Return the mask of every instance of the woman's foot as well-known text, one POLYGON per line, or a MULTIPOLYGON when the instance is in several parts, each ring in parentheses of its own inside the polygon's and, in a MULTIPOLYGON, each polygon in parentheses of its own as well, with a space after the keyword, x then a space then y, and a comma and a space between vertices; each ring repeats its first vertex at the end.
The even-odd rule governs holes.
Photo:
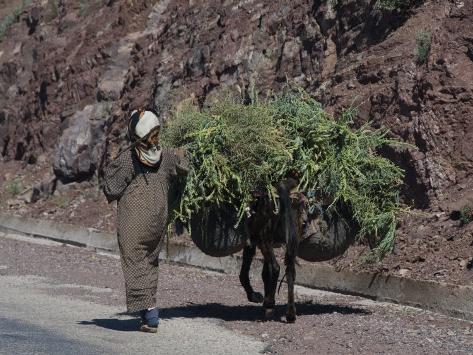
POLYGON ((147 332, 156 333, 159 323, 159 313, 157 308, 152 308, 154 309, 147 309, 140 311, 141 320, 141 324, 140 331, 147 332))

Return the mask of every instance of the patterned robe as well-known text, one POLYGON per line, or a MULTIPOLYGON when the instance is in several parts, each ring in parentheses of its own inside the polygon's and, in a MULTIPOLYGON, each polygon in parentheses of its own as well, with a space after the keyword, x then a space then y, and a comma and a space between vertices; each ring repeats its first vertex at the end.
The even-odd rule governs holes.
POLYGON ((117 227, 117 234, 125 283, 127 308, 130 313, 156 306, 156 293, 158 281, 158 256, 161 244, 166 232, 168 220, 169 194, 172 182, 178 175, 188 173, 187 161, 178 155, 175 150, 163 149, 160 164, 154 168, 148 167, 140 162, 133 151, 126 151, 104 169, 104 192, 109 202, 118 200, 117 227))

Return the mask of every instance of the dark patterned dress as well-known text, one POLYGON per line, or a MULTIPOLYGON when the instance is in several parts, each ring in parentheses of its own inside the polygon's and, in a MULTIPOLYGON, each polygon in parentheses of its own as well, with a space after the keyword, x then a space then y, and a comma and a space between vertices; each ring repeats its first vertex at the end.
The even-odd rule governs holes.
POLYGON ((161 244, 166 232, 168 223, 169 193, 173 181, 178 175, 188 173, 187 161, 176 154, 176 151, 169 149, 163 149, 159 166, 152 168, 140 163, 133 151, 126 151, 108 165, 104 170, 104 192, 109 202, 117 200, 117 233, 122 265, 125 281, 127 310, 133 312, 156 306, 156 295, 158 280, 158 256, 161 244))

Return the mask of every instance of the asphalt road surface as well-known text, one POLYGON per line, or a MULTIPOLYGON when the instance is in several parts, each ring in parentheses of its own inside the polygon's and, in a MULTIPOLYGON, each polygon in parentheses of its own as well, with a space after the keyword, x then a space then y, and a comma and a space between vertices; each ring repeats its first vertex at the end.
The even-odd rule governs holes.
MULTIPOLYGON (((236 277, 175 265, 162 264, 158 296, 162 319, 157 335, 136 332, 139 322, 135 317, 124 314, 124 290, 119 260, 114 256, 98 255, 94 251, 47 242, 40 244, 19 237, 0 235, 0 354, 226 354, 256 354, 260 353, 311 354, 473 354, 473 323, 452 318, 413 308, 297 287, 298 319, 295 324, 285 324, 284 316, 285 289, 281 290, 275 320, 267 322, 261 322, 262 311, 259 306, 248 303, 236 277)), ((255 280, 256 287, 261 289, 261 282, 255 280)))
MULTIPOLYGON (((57 287, 45 278, 34 276, 2 276, 1 280, 0 293, 0 322, 1 352, 7 354, 118 354, 123 353, 198 354, 214 353, 231 354, 254 354, 265 348, 263 343, 249 337, 234 333, 209 320, 202 320, 187 318, 178 318, 163 321, 159 336, 134 332, 138 324, 137 319, 120 315, 120 308, 92 303, 69 297, 49 295, 57 287)), ((89 288, 89 292, 108 292, 100 289, 89 288)))

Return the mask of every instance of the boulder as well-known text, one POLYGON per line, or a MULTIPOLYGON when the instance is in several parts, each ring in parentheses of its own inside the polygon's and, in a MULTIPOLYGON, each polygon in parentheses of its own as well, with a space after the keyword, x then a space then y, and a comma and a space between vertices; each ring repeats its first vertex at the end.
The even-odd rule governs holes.
POLYGON ((132 50, 136 41, 141 36, 140 32, 129 33, 124 39, 123 37, 111 52, 111 62, 107 69, 103 74, 98 83, 97 98, 98 101, 115 101, 120 98, 126 82, 129 68, 129 61, 132 50))
POLYGON ((82 111, 77 112, 67 120, 67 127, 62 133, 55 150, 53 165, 53 169, 56 176, 63 182, 81 181, 91 178, 97 169, 100 148, 104 138, 104 130, 105 120, 108 114, 108 104, 87 105, 82 111))

